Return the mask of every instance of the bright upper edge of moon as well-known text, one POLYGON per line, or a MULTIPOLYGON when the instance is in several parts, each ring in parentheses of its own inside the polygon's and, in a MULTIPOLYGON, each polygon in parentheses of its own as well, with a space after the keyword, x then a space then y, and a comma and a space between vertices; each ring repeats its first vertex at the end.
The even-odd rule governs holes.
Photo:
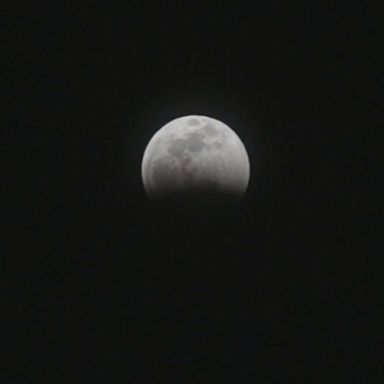
POLYGON ((223 193, 242 198, 247 189, 250 175, 250 167, 248 155, 244 145, 236 133, 224 123, 216 119, 201 115, 189 115, 176 118, 166 124, 157 131, 150 140, 144 152, 141 169, 142 179, 146 193, 151 199, 163 196, 170 196, 174 193, 192 192, 196 193, 209 191, 218 194, 223 193))

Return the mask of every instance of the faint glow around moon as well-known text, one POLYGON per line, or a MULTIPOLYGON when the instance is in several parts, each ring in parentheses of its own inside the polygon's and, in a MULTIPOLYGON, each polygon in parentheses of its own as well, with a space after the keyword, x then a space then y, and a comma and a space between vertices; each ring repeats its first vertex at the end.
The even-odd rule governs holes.
POLYGON ((249 182, 250 168, 248 155, 242 142, 235 132, 222 122, 216 119, 199 115, 190 115, 177 118, 171 121, 158 130, 150 140, 145 150, 142 162, 142 178, 145 190, 149 197, 154 198, 165 195, 169 196, 175 193, 197 193, 201 192, 224 193, 236 196, 242 196, 245 192, 249 182))

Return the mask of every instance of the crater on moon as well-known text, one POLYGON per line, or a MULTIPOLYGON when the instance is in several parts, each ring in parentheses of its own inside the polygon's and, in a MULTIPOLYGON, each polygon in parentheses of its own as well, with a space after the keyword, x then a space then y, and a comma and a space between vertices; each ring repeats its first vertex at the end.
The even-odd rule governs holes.
POLYGON ((194 132, 190 134, 187 140, 188 145, 188 149, 193 152, 197 152, 201 151, 204 147, 207 147, 203 139, 203 135, 199 132, 194 132))
POLYGON ((215 136, 219 134, 218 130, 211 124, 207 123, 202 129, 206 134, 208 136, 215 136))
POLYGON ((192 118, 188 120, 188 125, 193 126, 198 126, 199 124, 199 120, 195 118, 192 118))
POLYGON ((181 139, 179 138, 172 141, 171 142, 167 149, 168 153, 174 156, 179 157, 187 150, 194 152, 198 152, 209 146, 205 142, 203 136, 200 132, 196 131, 188 134, 186 139, 181 139))
POLYGON ((169 154, 173 155, 174 156, 179 157, 183 154, 187 147, 188 146, 187 141, 188 140, 182 139, 177 139, 173 142, 171 143, 167 150, 169 154))
POLYGON ((214 143, 213 143, 216 149, 219 149, 223 147, 223 143, 218 141, 214 141, 214 143))

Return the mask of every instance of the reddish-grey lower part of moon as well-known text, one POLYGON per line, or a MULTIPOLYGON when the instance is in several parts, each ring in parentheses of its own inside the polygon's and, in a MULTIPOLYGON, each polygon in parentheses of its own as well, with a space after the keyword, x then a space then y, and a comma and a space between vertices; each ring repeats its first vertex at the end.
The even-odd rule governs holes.
POLYGON ((169 197, 175 195, 195 195, 207 193, 214 195, 230 195, 236 197, 243 196, 248 186, 250 173, 249 159, 245 148, 241 140, 233 130, 220 121, 209 117, 198 115, 189 115, 172 120, 155 133, 149 142, 145 150, 142 162, 142 179, 146 193, 150 198, 169 197))

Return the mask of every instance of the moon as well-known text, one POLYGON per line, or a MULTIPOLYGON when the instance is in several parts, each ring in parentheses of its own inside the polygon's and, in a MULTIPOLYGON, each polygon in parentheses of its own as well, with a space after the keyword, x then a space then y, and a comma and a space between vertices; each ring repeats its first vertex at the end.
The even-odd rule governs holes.
POLYGON ((224 123, 216 119, 201 115, 189 115, 174 119, 159 129, 150 140, 144 152, 141 169, 143 185, 147 195, 152 199, 184 195, 185 194, 196 196, 208 193, 214 196, 224 194, 236 197, 242 197, 247 190, 250 174, 250 167, 248 155, 244 145, 236 133, 224 123))

